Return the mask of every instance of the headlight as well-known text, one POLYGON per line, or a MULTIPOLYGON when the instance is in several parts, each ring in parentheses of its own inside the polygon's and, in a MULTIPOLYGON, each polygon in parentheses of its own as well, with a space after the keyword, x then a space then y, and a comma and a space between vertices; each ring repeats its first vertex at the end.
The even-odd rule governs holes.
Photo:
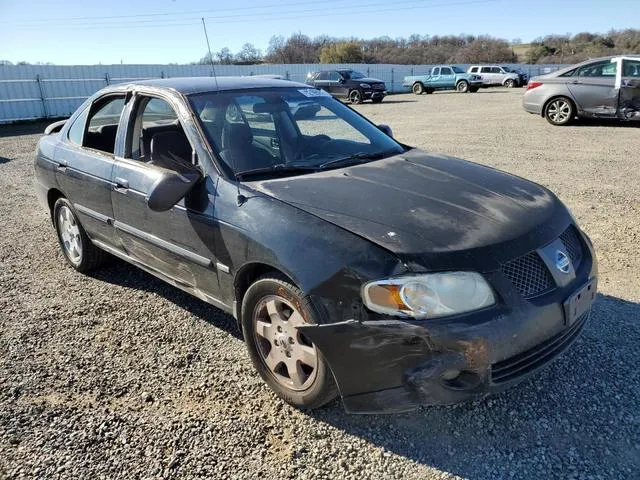
POLYGON ((481 275, 475 272, 443 272, 437 273, 400 277, 370 282, 363 285, 362 294, 364 304, 371 310, 379 313, 420 318, 434 318, 458 314, 483 308, 495 304, 495 298, 491 288, 481 275))
POLYGON ((360 86, 365 89, 370 89, 371 87, 370 85, 365 83, 361 83, 360 86))

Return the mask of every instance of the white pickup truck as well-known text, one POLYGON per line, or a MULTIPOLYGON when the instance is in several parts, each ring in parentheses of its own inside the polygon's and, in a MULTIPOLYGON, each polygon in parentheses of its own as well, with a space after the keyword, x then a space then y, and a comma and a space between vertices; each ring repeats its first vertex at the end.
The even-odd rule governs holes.
POLYGON ((522 80, 518 73, 510 72, 505 67, 494 65, 473 65, 468 68, 467 73, 479 74, 482 78, 483 86, 494 86, 498 85, 508 87, 510 88, 522 86, 522 80))

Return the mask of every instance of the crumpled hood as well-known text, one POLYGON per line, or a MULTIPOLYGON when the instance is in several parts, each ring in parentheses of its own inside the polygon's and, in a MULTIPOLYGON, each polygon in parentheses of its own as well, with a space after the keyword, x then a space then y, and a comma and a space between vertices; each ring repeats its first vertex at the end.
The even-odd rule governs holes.
POLYGON ((493 269, 497 264, 534 249, 555 238, 570 221, 569 213, 550 191, 532 182, 491 168, 454 158, 427 153, 414 149, 400 155, 351 167, 299 176, 253 182, 248 184, 259 191, 310 213, 386 248, 407 262, 437 268, 454 263, 460 267, 469 266, 493 269))

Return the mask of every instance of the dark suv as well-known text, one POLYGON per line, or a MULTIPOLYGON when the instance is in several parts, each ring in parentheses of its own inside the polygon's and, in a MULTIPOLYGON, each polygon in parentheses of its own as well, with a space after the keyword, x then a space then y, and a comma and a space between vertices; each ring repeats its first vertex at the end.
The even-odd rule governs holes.
POLYGON ((309 74, 306 83, 322 89, 326 91, 336 98, 348 99, 351 103, 358 104, 370 99, 374 103, 380 103, 387 94, 386 85, 382 80, 366 77, 361 73, 353 70, 345 69, 340 70, 336 70, 313 72, 309 74))

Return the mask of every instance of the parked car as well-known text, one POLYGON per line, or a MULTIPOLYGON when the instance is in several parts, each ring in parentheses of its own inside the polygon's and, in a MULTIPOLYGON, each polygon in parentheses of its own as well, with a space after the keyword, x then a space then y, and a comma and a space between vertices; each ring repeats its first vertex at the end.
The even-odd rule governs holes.
POLYGON ((410 87, 414 94, 419 95, 424 93, 430 94, 437 90, 456 90, 462 93, 470 92, 475 94, 482 85, 482 78, 478 75, 465 73, 461 68, 451 65, 445 65, 432 68, 429 74, 408 76, 404 77, 403 84, 404 87, 410 87))
POLYGON ((510 72, 509 70, 504 67, 495 65, 473 65, 468 68, 467 72, 474 74, 481 74, 483 86, 504 86, 510 88, 517 87, 522 85, 520 77, 517 73, 510 72))
POLYGON ((523 86, 527 85, 529 78, 528 74, 523 71, 520 69, 503 66, 501 67, 507 72, 513 73, 517 75, 518 75, 519 81, 519 86, 523 86))
POLYGON ((306 83, 313 86, 321 89, 327 92, 336 98, 349 100, 352 104, 359 104, 366 100, 370 100, 374 103, 381 103, 387 94, 386 84, 381 80, 367 77, 361 73, 350 69, 340 69, 338 70, 327 70, 310 73, 307 78, 306 83))
POLYGON ((568 348, 585 325, 596 293, 597 269, 592 244, 557 197, 541 185, 478 164, 421 151, 393 140, 389 127, 375 125, 323 91, 299 83, 261 78, 197 78, 140 81, 107 87, 85 101, 68 121, 53 124, 36 146, 35 183, 37 198, 50 215, 65 259, 79 273, 110 263, 110 253, 235 316, 252 362, 266 383, 284 400, 300 408, 317 408, 340 394, 349 412, 399 412, 424 404, 447 404, 484 396, 520 382, 568 348), (321 110, 311 119, 296 120, 288 105, 305 100, 317 103, 321 110))
POLYGON ((640 120, 640 55, 605 57, 586 61, 543 76, 535 77, 530 80, 523 98, 523 106, 526 111, 543 116, 553 125, 567 125, 577 117, 606 118, 629 120, 640 120))

